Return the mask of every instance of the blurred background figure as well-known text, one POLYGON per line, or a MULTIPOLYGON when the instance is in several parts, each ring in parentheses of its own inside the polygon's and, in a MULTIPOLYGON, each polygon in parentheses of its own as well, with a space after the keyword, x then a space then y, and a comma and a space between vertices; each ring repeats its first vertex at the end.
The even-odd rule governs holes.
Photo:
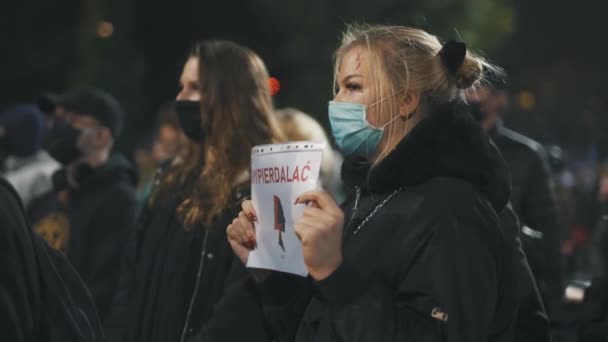
POLYGON ((53 176, 53 190, 42 195, 31 202, 28 211, 34 230, 44 238, 51 246, 64 253, 90 289, 107 336, 112 336, 115 324, 112 320, 115 297, 120 295, 119 279, 126 246, 133 237, 136 214, 135 186, 137 178, 135 168, 121 155, 112 153, 114 144, 121 134, 125 113, 119 102, 107 92, 91 87, 78 87, 61 95, 45 96, 39 105, 46 110, 51 118, 51 127, 44 147, 52 157, 63 165, 53 176))
POLYGON ((321 125, 311 116, 297 109, 290 107, 286 107, 275 111, 282 129, 288 141, 309 141, 322 142, 326 144, 326 148, 323 155, 320 172, 321 186, 333 196, 337 203, 342 203, 345 199, 346 195, 344 186, 341 179, 341 169, 343 158, 340 153, 332 148, 331 142, 321 125))
POLYGON ((569 165, 571 162, 566 153, 562 148, 556 145, 547 145, 546 149, 549 163, 554 180, 556 201, 561 225, 559 234, 560 248, 562 259, 562 269, 563 281, 570 274, 575 271, 578 267, 572 263, 571 257, 577 248, 579 242, 572 240, 571 227, 575 227, 578 219, 579 206, 578 201, 579 198, 575 176, 569 165))
POLYGON ((601 275, 608 275, 608 163, 604 163, 598 170, 598 179, 595 200, 592 206, 593 215, 592 216, 595 220, 591 227, 590 231, 585 236, 588 243, 583 250, 585 258, 584 267, 578 267, 579 272, 583 271, 590 277, 601 275))
POLYGON ((51 176, 61 166, 40 147, 47 131, 47 123, 44 113, 34 104, 25 104, 12 107, 7 111, 0 114, 0 174, 4 174, 5 178, 15 187, 24 205, 28 206, 31 200, 51 190, 52 186, 51 176))
POLYGON ((140 212, 147 202, 156 180, 158 179, 164 170, 168 168, 179 154, 184 152, 189 143, 186 136, 183 134, 176 115, 174 105, 170 103, 162 106, 153 133, 141 139, 136 145, 133 152, 133 160, 137 167, 139 178, 137 188, 138 207, 140 212))
POLYGON ((504 126, 502 119, 508 110, 509 99, 506 90, 497 83, 496 87, 486 86, 479 89, 469 96, 473 114, 479 121, 484 130, 490 135, 505 159, 510 170, 512 183, 511 203, 522 224, 522 240, 529 262, 538 284, 542 295, 549 306, 561 300, 562 276, 559 234, 560 234, 560 222, 554 190, 554 184, 546 151, 541 144, 504 126))
POLYGON ((138 206, 138 212, 140 212, 142 207, 144 206, 147 201, 153 186, 156 172, 158 167, 153 155, 154 136, 150 134, 140 139, 135 146, 132 155, 132 160, 137 169, 138 176, 138 180, 136 188, 136 194, 138 206))
POLYGON ((162 166, 166 164, 170 164, 188 142, 187 137, 184 135, 179 123, 173 104, 166 104, 160 109, 153 147, 153 157, 158 166, 162 166))

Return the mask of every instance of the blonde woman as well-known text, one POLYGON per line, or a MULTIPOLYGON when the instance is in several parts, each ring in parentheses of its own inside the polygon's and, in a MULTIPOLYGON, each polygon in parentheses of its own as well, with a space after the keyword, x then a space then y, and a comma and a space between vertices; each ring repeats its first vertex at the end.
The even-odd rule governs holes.
MULTIPOLYGON (((509 177, 502 158, 463 105, 463 92, 481 82, 483 71, 496 69, 466 49, 465 43, 451 42, 443 44, 434 36, 421 30, 397 26, 350 27, 336 53, 335 74, 336 93, 329 105, 329 118, 336 143, 347 156, 343 170, 343 181, 356 188, 356 194, 341 207, 324 191, 302 193, 295 205, 306 205, 303 215, 295 225, 295 233, 301 241, 309 278, 305 279, 274 272, 256 272, 244 291, 254 298, 263 312, 270 339, 281 341, 513 341, 521 302, 518 251, 502 227, 497 212, 503 212, 510 195, 509 177)), ((251 246, 247 244, 248 236, 254 236, 255 213, 251 202, 245 201, 240 215, 226 228, 232 248, 242 261, 246 262, 251 246)))

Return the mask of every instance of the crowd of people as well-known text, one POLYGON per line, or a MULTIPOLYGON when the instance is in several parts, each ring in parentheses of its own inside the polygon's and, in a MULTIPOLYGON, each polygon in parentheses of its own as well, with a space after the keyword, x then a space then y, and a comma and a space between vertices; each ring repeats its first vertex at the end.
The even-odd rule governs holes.
POLYGON ((212 40, 196 43, 185 61, 174 101, 161 109, 153 132, 146 134, 127 158, 114 150, 115 142, 121 137, 126 114, 119 101, 105 90, 83 85, 60 94, 44 94, 32 104, 18 105, 0 114, 0 263, 0 327, 9 341, 400 341, 552 341, 575 342, 600 341, 608 335, 608 286, 606 281, 608 228, 608 175, 598 175, 597 205, 584 236, 566 215, 574 197, 564 189, 565 173, 559 147, 549 148, 504 126, 502 118, 508 110, 509 96, 503 71, 468 49, 464 42, 444 41, 422 30, 406 26, 349 26, 335 54, 333 99, 327 104, 333 142, 314 117, 294 108, 274 108, 269 74, 262 59, 252 50, 231 41, 212 40), (301 194, 295 204, 307 206, 293 228, 301 244, 308 277, 246 267, 249 254, 256 247, 255 212, 250 193, 251 150, 254 146, 288 141, 325 141, 319 189, 301 194), (584 248, 586 278, 574 273, 570 256, 584 248))

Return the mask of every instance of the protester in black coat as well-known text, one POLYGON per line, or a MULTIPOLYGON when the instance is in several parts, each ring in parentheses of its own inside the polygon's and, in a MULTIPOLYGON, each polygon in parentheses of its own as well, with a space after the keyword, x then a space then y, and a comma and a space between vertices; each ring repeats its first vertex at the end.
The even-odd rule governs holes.
MULTIPOLYGON (((247 312, 240 309, 218 311, 213 308, 224 295, 228 287, 247 275, 243 265, 235 259, 227 240, 225 227, 238 212, 242 201, 249 195, 249 182, 250 152, 253 146, 275 142, 282 138, 273 115, 267 71, 261 59, 252 51, 234 43, 223 41, 208 41, 197 44, 184 67, 180 82, 183 87, 177 98, 176 107, 180 125, 189 142, 159 179, 138 230, 137 246, 133 264, 136 277, 129 308, 130 326, 125 342, 185 341, 194 336, 211 317, 239 317, 247 312)), ((234 341, 241 341, 252 337, 252 329, 261 329, 259 324, 250 324, 252 328, 230 327, 235 334, 234 341)))
POLYGON ((245 273, 244 268, 240 263, 234 263, 235 259, 227 240, 225 230, 220 228, 227 225, 238 212, 242 201, 248 194, 248 184, 243 184, 242 189, 235 191, 229 207, 210 224, 188 232, 179 221, 175 210, 184 199, 182 194, 158 203, 144 212, 139 226, 135 264, 136 287, 131 293, 132 298, 130 306, 133 311, 128 314, 136 320, 132 327, 137 333, 132 341, 179 340, 182 333, 187 337, 197 332, 202 323, 210 318, 213 312, 213 306, 221 297, 229 284, 242 278, 245 273))
MULTIPOLYGON (((117 155, 102 166, 85 172, 80 178, 78 187, 70 187, 62 192, 50 192, 33 201, 28 211, 30 217, 34 223, 34 230, 45 238, 59 250, 63 251, 88 286, 95 299, 101 318, 105 319, 113 308, 113 299, 121 289, 118 285, 121 265, 124 260, 125 249, 134 229, 136 204, 134 190, 136 175, 132 165, 124 158, 117 155), (67 200, 61 200, 64 194, 67 200)), ((61 170, 55 177, 62 177, 61 170)))
MULTIPOLYGON (((516 245, 517 235, 516 225, 503 224, 497 213, 503 212, 510 196, 509 176, 501 156, 471 116, 458 103, 459 88, 467 88, 476 82, 485 63, 468 53, 462 43, 449 42, 442 47, 436 37, 415 29, 382 26, 355 29, 347 35, 337 54, 337 103, 330 103, 330 120, 338 145, 347 153, 366 154, 365 158, 348 157, 343 170, 344 182, 358 187, 355 195, 340 209, 325 192, 309 192, 299 197, 295 204, 308 204, 294 229, 302 244, 304 260, 311 277, 306 279, 275 272, 267 273, 254 270, 255 279, 235 290, 235 297, 250 298, 241 302, 257 306, 265 318, 269 333, 268 340, 291 341, 514 341, 520 328, 519 311, 529 294, 534 295, 534 287, 523 257, 516 245), (385 127, 384 138, 375 146, 373 128, 385 127), (382 77, 394 83, 384 83, 384 92, 376 88, 382 77), (387 109, 376 110, 374 106, 389 101, 387 109), (384 63, 378 74, 369 71, 384 63), (397 96, 399 89, 409 89, 407 94, 397 96), (398 67, 408 64, 408 72, 398 67), (367 113, 358 104, 366 105, 367 113)), ((253 229, 251 220, 257 216, 250 201, 243 203, 244 212, 227 229, 233 249, 244 262, 248 256, 246 237, 253 229)))
POLYGON ((63 342, 104 342, 104 335, 91 297, 84 284, 65 258, 46 244, 41 238, 31 232, 25 211, 17 196, 16 190, 0 177, 0 250, 2 255, 0 259, 0 330, 3 341, 25 342, 36 341, 63 342))
POLYGON ((333 334, 340 340, 385 341, 413 336, 440 341, 443 336, 456 341, 549 341, 547 321, 518 238, 517 219, 511 210, 505 207, 509 193, 508 176, 501 158, 466 112, 446 108, 431 115, 417 126, 387 158, 373 168, 363 159, 347 159, 343 169, 344 181, 358 188, 359 194, 347 201, 343 207, 347 221, 344 231, 344 262, 336 272, 326 279, 312 283, 290 276, 274 274, 259 287, 251 283, 247 286, 253 302, 272 303, 262 306, 270 324, 278 329, 269 334, 281 341, 291 341, 297 329, 297 341, 322 341, 333 334), (381 209, 381 213, 357 230, 373 210, 397 190, 403 188, 381 209), (438 312, 445 312, 449 320, 444 322, 438 312), (506 217, 499 219, 495 211, 503 212, 506 217), (359 329, 353 329, 356 322, 364 322, 359 329))
POLYGON ((528 341, 549 342, 551 339, 549 319, 537 285, 529 264, 520 236, 521 225, 517 217, 510 204, 499 214, 503 231, 515 249, 518 258, 517 269, 517 276, 518 281, 517 289, 519 301, 519 306, 515 330, 515 341, 527 342, 528 341))
MULTIPOLYGON (((471 100, 472 109, 482 126, 489 134, 503 156, 511 173, 512 185, 511 203, 520 220, 522 227, 524 246, 530 265, 544 297, 551 304, 556 304, 561 300, 562 280, 560 245, 559 237, 560 233, 560 225, 556 199, 553 186, 553 182, 545 149, 542 145, 528 137, 505 127, 501 119, 507 105, 507 94, 503 88, 493 89, 486 87, 480 89, 471 100)), ((496 82, 499 87, 501 82, 496 82)))
POLYGON ((111 337, 117 328, 113 322, 114 300, 124 289, 120 288, 120 273, 127 246, 134 233, 137 206, 135 194, 136 173, 132 165, 120 154, 112 155, 112 147, 120 135, 124 114, 122 108, 115 98, 101 90, 85 87, 72 90, 60 96, 50 96, 41 101, 40 106, 49 112, 52 124, 45 147, 51 156, 61 163, 63 167, 53 175, 54 189, 31 202, 28 211, 33 224, 33 229, 47 240, 51 246, 65 253, 91 291, 106 331, 111 337))
POLYGON ((499 120, 490 134, 509 166, 512 178, 512 191, 511 202, 523 225, 542 232, 542 239, 527 249, 532 269, 540 284, 542 292, 558 301, 562 290, 560 242, 559 237, 559 215, 557 211, 557 204, 553 188, 553 183, 545 151, 542 145, 526 137, 503 126, 499 120))

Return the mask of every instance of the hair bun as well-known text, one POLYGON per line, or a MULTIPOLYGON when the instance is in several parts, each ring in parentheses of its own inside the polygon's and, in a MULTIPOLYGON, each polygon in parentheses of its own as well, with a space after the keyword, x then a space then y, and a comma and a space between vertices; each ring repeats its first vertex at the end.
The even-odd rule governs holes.
POLYGON ((449 74, 455 81, 458 88, 462 89, 466 89, 472 86, 475 82, 481 78, 482 70, 482 63, 476 57, 469 54, 465 43, 451 40, 445 43, 439 52, 438 55, 449 74))
POLYGON ((481 62, 477 57, 471 56, 467 54, 466 58, 456 73, 455 78, 457 86, 461 89, 467 89, 471 87, 478 81, 482 78, 483 66, 481 62))
POLYGON ((455 74, 463 63, 467 52, 466 43, 450 40, 443 45, 442 49, 438 53, 444 65, 451 74, 455 74))

